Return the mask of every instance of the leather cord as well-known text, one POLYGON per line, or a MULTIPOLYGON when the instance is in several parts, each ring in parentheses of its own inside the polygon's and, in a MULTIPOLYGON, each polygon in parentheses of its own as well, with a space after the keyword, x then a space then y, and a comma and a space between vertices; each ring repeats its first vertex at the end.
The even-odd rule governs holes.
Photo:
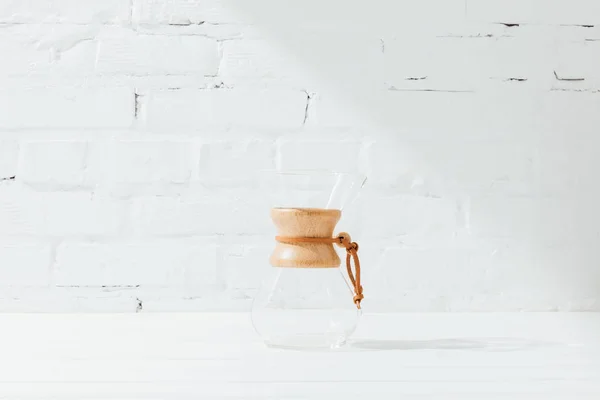
POLYGON ((358 256, 358 251, 359 247, 356 242, 352 242, 349 234, 343 232, 332 238, 293 237, 276 236, 275 239, 279 242, 292 244, 303 243, 319 243, 336 244, 346 249, 346 264, 347 272, 354 289, 355 294, 353 300, 357 308, 361 309, 361 302, 364 298, 360 275, 360 262, 358 256), (352 260, 354 263, 355 274, 352 270, 352 260))

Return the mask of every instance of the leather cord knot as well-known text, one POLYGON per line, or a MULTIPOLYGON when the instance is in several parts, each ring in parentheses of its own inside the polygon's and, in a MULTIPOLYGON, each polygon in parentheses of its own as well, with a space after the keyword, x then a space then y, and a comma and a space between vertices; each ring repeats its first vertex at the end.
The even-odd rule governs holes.
POLYGON ((347 252, 355 251, 357 252, 359 248, 358 243, 354 242, 352 242, 346 249, 347 252))
POLYGON ((364 298, 364 296, 362 292, 362 286, 360 286, 359 289, 359 293, 356 294, 353 298, 354 303, 358 306, 356 307, 360 309, 360 303, 364 298))

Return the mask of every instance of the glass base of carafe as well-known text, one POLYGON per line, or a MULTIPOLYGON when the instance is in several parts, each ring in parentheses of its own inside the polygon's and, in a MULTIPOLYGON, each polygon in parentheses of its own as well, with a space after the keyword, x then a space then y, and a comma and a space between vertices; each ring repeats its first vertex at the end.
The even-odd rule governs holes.
POLYGON ((302 349, 335 349, 344 345, 347 339, 356 329, 361 313, 350 301, 350 306, 338 307, 331 309, 279 309, 275 310, 267 308, 255 307, 252 314, 252 321, 256 330, 268 346, 272 347, 302 349))
POLYGON ((266 338, 264 341, 268 347, 285 349, 302 350, 333 350, 338 349, 345 345, 347 337, 338 335, 334 336, 314 335, 295 335, 291 336, 285 336, 266 338))

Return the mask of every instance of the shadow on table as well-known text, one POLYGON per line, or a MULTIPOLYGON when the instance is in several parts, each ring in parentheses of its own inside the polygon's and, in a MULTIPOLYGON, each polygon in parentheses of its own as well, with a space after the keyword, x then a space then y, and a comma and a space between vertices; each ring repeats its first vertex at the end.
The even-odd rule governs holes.
POLYGON ((514 351, 531 349, 559 345, 556 343, 534 340, 514 338, 472 338, 468 339, 456 338, 450 338, 446 339, 414 340, 354 340, 348 342, 348 347, 355 349, 366 350, 469 350, 492 351, 514 351))

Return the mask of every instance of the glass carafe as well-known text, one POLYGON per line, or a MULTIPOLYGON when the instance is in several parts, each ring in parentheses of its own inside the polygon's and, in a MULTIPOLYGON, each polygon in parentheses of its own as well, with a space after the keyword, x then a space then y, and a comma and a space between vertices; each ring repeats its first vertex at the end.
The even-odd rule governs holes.
POLYGON ((362 295, 357 254, 358 247, 347 233, 337 234, 336 225, 343 216, 343 211, 355 200, 366 180, 364 176, 358 174, 305 171, 301 172, 275 172, 264 175, 261 181, 271 200, 270 216, 277 232, 271 254, 265 254, 265 261, 271 265, 254 300, 252 310, 252 321, 257 332, 269 346, 292 348, 336 348, 343 345, 356 328, 361 314, 360 303, 362 295), (345 253, 342 257, 346 262, 341 260, 338 252, 345 253), (354 272, 349 266, 354 261, 354 272))

